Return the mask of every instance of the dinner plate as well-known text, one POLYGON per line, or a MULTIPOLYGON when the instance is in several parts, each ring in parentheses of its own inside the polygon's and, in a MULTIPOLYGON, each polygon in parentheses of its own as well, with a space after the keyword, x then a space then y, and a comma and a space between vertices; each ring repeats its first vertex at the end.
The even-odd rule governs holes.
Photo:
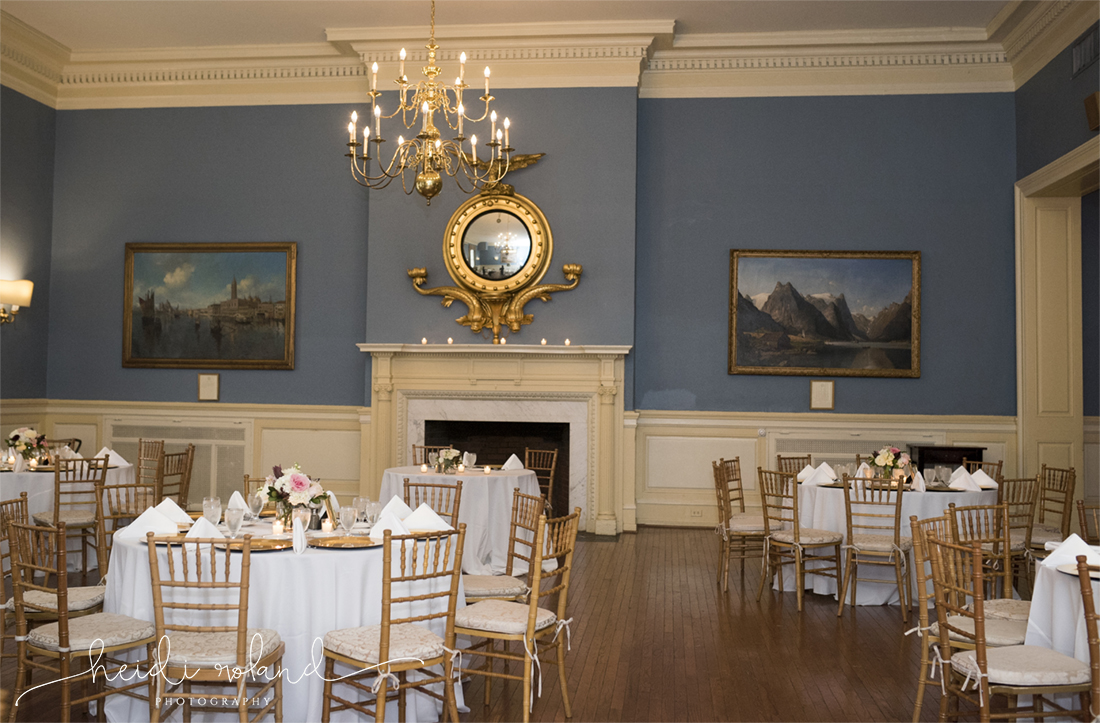
POLYGON ((308 540, 308 544, 313 547, 343 549, 360 549, 380 546, 384 543, 375 541, 369 537, 361 536, 352 536, 338 535, 340 536, 322 537, 315 537, 308 540))
MULTIPOLYGON (((1055 568, 1060 572, 1077 577, 1078 576, 1077 562, 1059 565, 1055 568)), ((1096 580, 1100 580, 1100 566, 1089 565, 1089 574, 1091 579, 1096 580)))

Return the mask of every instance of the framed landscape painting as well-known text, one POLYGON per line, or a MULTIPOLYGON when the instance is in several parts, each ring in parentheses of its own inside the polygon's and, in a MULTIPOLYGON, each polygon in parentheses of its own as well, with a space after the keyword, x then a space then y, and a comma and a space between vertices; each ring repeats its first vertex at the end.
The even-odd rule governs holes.
POLYGON ((296 242, 280 243, 130 243, 126 245, 125 268, 123 358, 123 367, 261 369, 294 369, 294 343, 296 242))
POLYGON ((920 252, 844 252, 731 250, 730 271, 729 374, 742 374, 884 377, 920 377, 920 252))

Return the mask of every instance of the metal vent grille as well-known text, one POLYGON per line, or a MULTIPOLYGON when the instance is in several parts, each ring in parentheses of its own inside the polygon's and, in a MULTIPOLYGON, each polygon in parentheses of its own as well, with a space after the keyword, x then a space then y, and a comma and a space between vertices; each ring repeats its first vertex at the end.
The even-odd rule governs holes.
POLYGON ((1072 47, 1072 69, 1071 78, 1075 77, 1095 62, 1100 56, 1100 25, 1095 25, 1079 39, 1072 47))

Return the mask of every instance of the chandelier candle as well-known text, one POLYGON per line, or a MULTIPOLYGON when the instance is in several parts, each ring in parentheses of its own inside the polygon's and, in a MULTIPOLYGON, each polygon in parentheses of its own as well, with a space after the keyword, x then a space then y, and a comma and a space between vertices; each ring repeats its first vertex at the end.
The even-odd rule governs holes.
POLYGON ((399 176, 404 193, 418 192, 429 203, 442 190, 446 177, 451 177, 462 192, 473 193, 492 189, 499 184, 508 172, 513 149, 510 145, 510 119, 504 118, 503 131, 497 129, 497 112, 489 107, 494 99, 490 92, 490 68, 484 68, 485 92, 480 98, 485 108, 479 117, 471 117, 464 102, 466 53, 459 55, 459 73, 453 84, 447 84, 438 79, 444 70, 436 63, 438 47, 435 42, 435 0, 431 5, 430 39, 427 45, 427 65, 422 68, 424 79, 411 84, 405 73, 406 50, 402 48, 399 54, 399 75, 394 81, 398 92, 398 107, 389 115, 384 114, 378 101, 381 94, 377 86, 378 62, 372 62, 369 97, 374 118, 374 132, 372 138, 368 121, 363 130, 363 143, 357 142, 355 127, 358 116, 353 111, 348 144, 353 178, 359 184, 372 189, 383 189, 399 176), (413 129, 419 120, 420 129, 416 136, 406 140, 401 135, 388 163, 383 158, 381 120, 398 117, 406 129, 413 129), (490 122, 488 161, 477 161, 477 136, 472 134, 466 151, 465 122, 480 123, 488 118, 490 122), (451 139, 444 139, 441 132, 449 129, 457 134, 451 139), (368 148, 374 142, 374 155, 368 148), (371 166, 377 157, 377 167, 371 166))

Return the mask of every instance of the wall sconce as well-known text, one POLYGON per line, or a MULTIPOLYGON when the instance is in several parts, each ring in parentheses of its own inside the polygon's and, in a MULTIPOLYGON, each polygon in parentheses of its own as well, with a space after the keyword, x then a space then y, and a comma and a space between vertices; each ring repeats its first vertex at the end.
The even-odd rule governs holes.
POLYGON ((0 324, 14 322, 20 307, 30 307, 34 283, 29 280, 0 280, 0 324))

